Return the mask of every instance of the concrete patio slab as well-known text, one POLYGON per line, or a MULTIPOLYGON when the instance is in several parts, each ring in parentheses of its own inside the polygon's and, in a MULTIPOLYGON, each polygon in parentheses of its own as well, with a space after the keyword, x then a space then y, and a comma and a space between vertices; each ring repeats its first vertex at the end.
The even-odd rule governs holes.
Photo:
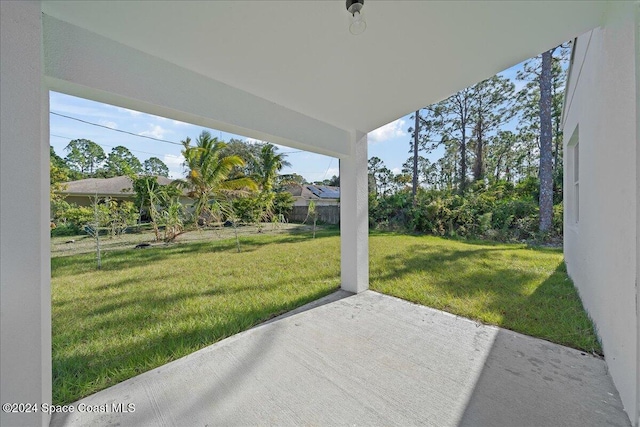
POLYGON ((222 341, 181 359, 126 381, 75 403, 76 413, 54 415, 51 426, 75 426, 316 425, 537 426, 631 426, 603 360, 576 350, 495 327, 482 325, 466 319, 370 291, 354 295, 340 291, 307 307, 222 341))

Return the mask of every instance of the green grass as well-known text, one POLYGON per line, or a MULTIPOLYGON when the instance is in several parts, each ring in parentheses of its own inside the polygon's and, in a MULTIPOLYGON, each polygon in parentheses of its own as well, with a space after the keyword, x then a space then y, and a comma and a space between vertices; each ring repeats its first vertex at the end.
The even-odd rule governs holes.
POLYGON ((592 324, 585 312, 576 290, 567 274, 561 249, 534 248, 524 245, 500 244, 449 240, 431 236, 415 236, 388 234, 372 234, 370 238, 370 286, 373 290, 479 321, 590 352, 603 354, 592 324))
MULTIPOLYGON (((234 240, 196 241, 141 250, 114 249, 104 253, 102 270, 96 271, 94 255, 90 253, 72 254, 61 252, 52 258, 53 400, 56 404, 68 403, 176 359, 294 308, 333 292, 339 287, 340 243, 337 230, 324 230, 313 240, 308 233, 242 236, 242 253, 237 253, 234 240)), ((371 288, 387 294, 588 351, 601 352, 590 322, 564 269, 561 251, 553 249, 532 249, 522 245, 474 244, 432 237, 374 233, 370 237, 371 288)))
POLYGON ((189 243, 141 250, 116 250, 104 253, 102 271, 95 270, 95 257, 91 254, 57 257, 52 259, 53 401, 57 404, 68 403, 188 354, 275 316, 331 293, 339 287, 339 241, 334 232, 320 232, 314 241, 307 235, 291 235, 242 237, 242 253, 237 253, 234 240, 189 243))

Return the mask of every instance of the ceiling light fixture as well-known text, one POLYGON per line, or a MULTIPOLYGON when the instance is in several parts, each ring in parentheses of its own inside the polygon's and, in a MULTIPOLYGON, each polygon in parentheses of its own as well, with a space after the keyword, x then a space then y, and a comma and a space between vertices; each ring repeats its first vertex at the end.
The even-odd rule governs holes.
POLYGON ((351 15, 351 23, 349 27, 349 31, 354 35, 358 35, 364 32, 367 25, 363 15, 362 16, 361 10, 364 4, 364 0, 346 0, 346 7, 348 11, 351 15))

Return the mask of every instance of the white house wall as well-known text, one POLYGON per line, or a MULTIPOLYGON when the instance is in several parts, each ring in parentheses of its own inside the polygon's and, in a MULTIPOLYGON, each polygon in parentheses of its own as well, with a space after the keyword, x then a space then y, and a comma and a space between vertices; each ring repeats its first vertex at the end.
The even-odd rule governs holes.
POLYGON ((578 38, 571 67, 564 120, 565 187, 565 225, 564 250, 568 271, 578 289, 586 310, 594 321, 601 340, 609 370, 631 420, 638 426, 638 391, 639 383, 638 360, 638 316, 636 307, 638 259, 637 211, 639 186, 636 163, 638 159, 636 61, 637 51, 635 18, 637 3, 613 2, 610 6, 604 25, 578 38), (579 170, 577 191, 575 185, 575 167, 579 170), (575 162, 576 144, 578 144, 579 166, 575 162), (576 192, 580 195, 576 207, 576 192))
MULTIPOLYGON (((0 197, 0 323, 2 331, 0 341, 0 394, 2 403, 51 403, 51 312, 49 244, 49 152, 48 93, 42 86, 41 15, 39 2, 16 2, 0 1, 0 50, 2 54, 0 65, 0 197)), ((19 414, 2 411, 0 415, 0 426, 48 425, 49 417, 39 412, 19 414)))

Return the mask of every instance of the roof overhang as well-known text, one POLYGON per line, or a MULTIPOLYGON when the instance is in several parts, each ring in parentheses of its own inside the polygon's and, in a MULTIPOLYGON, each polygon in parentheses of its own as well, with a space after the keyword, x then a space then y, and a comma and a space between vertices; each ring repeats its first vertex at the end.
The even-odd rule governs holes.
MULTIPOLYGON (((45 1, 42 7, 45 14, 190 72, 203 80, 231 88, 277 107, 343 130, 368 132, 416 109, 442 99, 459 90, 600 25, 607 1, 366 1, 363 9, 369 26, 363 34, 355 37, 348 32, 348 13, 342 0, 330 1, 221 1, 199 2, 137 1, 45 1)), ((45 28, 45 39, 58 36, 45 28)), ((138 73, 155 73, 155 69, 137 69, 138 73)))

